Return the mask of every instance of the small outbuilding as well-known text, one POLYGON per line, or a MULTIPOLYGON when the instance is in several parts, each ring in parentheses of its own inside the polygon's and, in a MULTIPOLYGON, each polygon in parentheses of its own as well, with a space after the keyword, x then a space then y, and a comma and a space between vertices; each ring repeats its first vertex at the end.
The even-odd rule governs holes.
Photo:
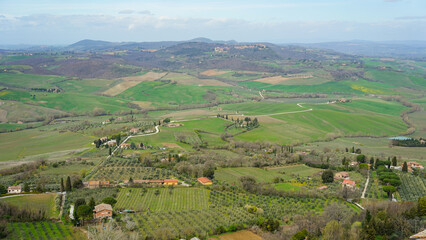
POLYGON ((22 188, 19 184, 18 186, 9 186, 8 189, 8 193, 20 193, 22 192, 22 188))
POLYGON ((206 185, 212 185, 212 181, 209 179, 205 177, 201 177, 197 179, 201 184, 206 185))

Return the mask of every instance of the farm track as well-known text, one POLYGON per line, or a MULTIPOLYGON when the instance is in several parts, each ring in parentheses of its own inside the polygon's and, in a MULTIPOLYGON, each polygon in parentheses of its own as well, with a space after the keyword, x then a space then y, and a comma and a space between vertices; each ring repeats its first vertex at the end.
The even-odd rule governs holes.
MULTIPOLYGON (((156 132, 153 133, 143 134, 129 136, 124 140, 112 151, 111 155, 108 155, 105 160, 107 160, 111 158, 118 149, 120 149, 120 147, 124 142, 125 144, 127 140, 133 137, 135 137, 148 136, 157 134, 160 132, 159 127, 160 126, 155 126, 156 132)), ((96 167, 92 168, 92 169, 89 174, 86 175, 85 179, 90 179, 90 178, 93 174, 93 173, 97 171, 99 167, 100 166, 102 165, 104 161, 101 161, 96 167)))
POLYGON ((370 178, 370 175, 368 171, 368 177, 365 184, 364 189, 362 193, 361 198, 365 198, 365 193, 366 193, 370 178))

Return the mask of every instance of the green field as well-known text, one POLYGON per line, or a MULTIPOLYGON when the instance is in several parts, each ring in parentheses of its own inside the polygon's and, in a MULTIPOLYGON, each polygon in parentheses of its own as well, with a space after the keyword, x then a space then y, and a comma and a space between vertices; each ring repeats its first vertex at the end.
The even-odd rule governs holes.
POLYGON ((260 115, 278 113, 305 110, 301 108, 295 104, 291 103, 281 103, 259 102, 246 102, 244 103, 240 103, 223 105, 219 106, 225 111, 231 111, 231 113, 235 114, 256 115, 260 115))
MULTIPOLYGON (((314 168, 303 165, 294 165, 296 166, 289 165, 289 166, 270 168, 263 169, 259 168, 249 167, 227 168, 221 168, 215 171, 215 179, 229 183, 239 185, 239 178, 243 176, 251 176, 255 178, 257 182, 266 183, 272 183, 275 178, 281 178, 284 180, 291 180, 300 177, 311 177, 315 174, 323 170, 314 168)), ((281 188, 290 187, 285 184, 281 184, 281 188)))
POLYGON ((290 166, 268 168, 268 171, 278 173, 282 173, 289 176, 294 178, 301 177, 311 177, 316 174, 322 171, 322 169, 315 168, 309 167, 305 165, 288 165, 290 166))
POLYGON ((228 183, 238 185, 240 184, 239 179, 240 177, 245 176, 247 175, 252 176, 258 181, 256 182, 267 182, 271 183, 275 177, 283 177, 282 174, 269 171, 258 168, 250 167, 240 167, 238 168, 221 168, 215 171, 215 179, 216 179, 220 181, 224 181, 228 183))
POLYGON ((131 209, 137 211, 174 211, 202 209, 208 208, 209 191, 207 190, 195 188, 176 188, 171 190, 167 188, 160 188, 160 193, 155 196, 155 189, 149 188, 146 193, 143 193, 141 188, 129 188, 120 190, 117 199, 117 204, 115 205, 115 209, 131 209))
POLYGON ((163 143, 177 143, 181 148, 189 149, 193 146, 180 142, 177 140, 180 136, 185 138, 185 141, 193 143, 195 141, 199 142, 206 141, 210 145, 215 146, 222 145, 227 142, 221 141, 221 134, 225 133, 226 124, 229 124, 229 122, 219 118, 210 118, 206 119, 187 121, 182 121, 183 126, 177 127, 160 127, 160 133, 153 135, 149 136, 137 137, 131 139, 130 142, 135 142, 137 143, 142 142, 145 144, 160 147, 164 147, 163 143), (199 130, 198 134, 195 132, 199 130))
POLYGON ((54 131, 41 131, 36 129, 0 134, 0 149, 1 153, 0 161, 11 160, 16 160, 28 156, 47 153, 60 151, 81 148, 90 144, 93 140, 93 138, 79 134, 69 132, 61 133, 54 131))
POLYGON ((62 76, 58 76, 54 75, 55 76, 47 75, 38 75, 30 74, 14 73, 16 74, 10 73, 4 73, 0 74, 0 85, 19 87, 27 89, 32 88, 47 88, 54 87, 55 83, 63 80, 67 78, 62 76))
POLYGON ((145 101, 154 102, 158 104, 173 105, 193 104, 200 103, 205 103, 206 101, 203 97, 204 94, 206 94, 206 89, 201 87, 185 85, 174 84, 159 82, 142 82, 135 86, 126 90, 118 95, 118 97, 140 101, 145 101))
POLYGON ((55 200, 56 193, 49 193, 47 194, 39 194, 27 195, 17 196, 0 199, 0 201, 25 209, 29 209, 32 211, 37 211, 42 210, 46 212, 46 216, 50 218, 57 218, 59 213, 56 211, 55 200))
POLYGON ((384 156, 396 156, 406 160, 413 159, 420 159, 424 154, 425 149, 420 147, 389 147, 390 140, 387 138, 363 137, 347 137, 343 138, 339 138, 332 141, 323 142, 319 142, 311 143, 306 146, 311 149, 321 150, 325 147, 332 149, 338 148, 342 151, 347 147, 351 147, 360 148, 364 154, 371 156, 375 156, 379 157, 384 156))
POLYGON ((256 142, 260 140, 273 143, 288 144, 307 142, 339 136, 391 136, 403 133, 407 128, 400 118, 396 116, 361 113, 349 113, 338 111, 333 107, 328 105, 323 107, 329 109, 315 109, 315 105, 306 105, 307 108, 312 107, 314 111, 300 113, 276 115, 272 116, 278 121, 263 124, 261 120, 261 127, 237 136, 236 140, 256 142))
POLYGON ((70 226, 52 222, 45 221, 43 222, 19 222, 9 223, 9 229, 11 230, 11 234, 5 239, 10 239, 31 240, 35 239, 44 240, 49 240, 53 239, 62 240, 78 240, 87 239, 81 231, 74 229, 70 226))

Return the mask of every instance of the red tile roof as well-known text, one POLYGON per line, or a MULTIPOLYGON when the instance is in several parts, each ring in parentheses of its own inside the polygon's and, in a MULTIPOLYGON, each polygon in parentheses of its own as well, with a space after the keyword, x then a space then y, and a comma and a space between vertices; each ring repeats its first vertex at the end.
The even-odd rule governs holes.
POLYGON ((350 185, 355 186, 355 184, 356 186, 355 181, 349 180, 344 180, 342 183, 342 185, 350 185))
POLYGON ((197 179, 200 183, 204 184, 206 183, 210 183, 213 182, 209 179, 205 177, 201 177, 197 179))
POLYGON ((176 179, 165 179, 164 182, 167 183, 165 182, 170 183, 178 183, 178 180, 176 179))

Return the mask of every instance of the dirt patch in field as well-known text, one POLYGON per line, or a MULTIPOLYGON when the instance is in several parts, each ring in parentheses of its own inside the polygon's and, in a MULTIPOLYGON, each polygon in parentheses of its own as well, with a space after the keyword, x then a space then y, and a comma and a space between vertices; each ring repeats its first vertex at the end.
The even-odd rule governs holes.
POLYGON ((168 148, 178 148, 183 149, 183 148, 175 143, 161 143, 162 145, 168 148))
POLYGON ((308 74, 296 74, 294 75, 290 75, 285 77, 281 76, 277 76, 264 78, 258 79, 254 81, 265 83, 272 84, 279 84, 285 81, 293 79, 301 79, 314 77, 312 75, 308 74))
POLYGON ((244 230, 240 231, 233 233, 224 234, 217 237, 211 238, 208 239, 211 240, 262 240, 263 238, 256 234, 247 230, 244 230))
POLYGON ((152 102, 142 101, 133 101, 132 103, 136 104, 137 105, 142 108, 147 108, 151 106, 152 104, 152 102))
POLYGON ((189 76, 187 77, 189 78, 185 78, 173 79, 172 81, 176 82, 179 84, 185 85, 202 86, 231 86, 230 84, 213 79, 200 79, 189 76))
POLYGON ((228 71, 222 71, 215 69, 210 69, 212 70, 207 70, 200 73, 202 75, 210 76, 214 76, 224 74, 230 72, 228 71))
POLYGON ((126 82, 122 82, 103 92, 103 94, 110 96, 115 96, 134 86, 135 86, 141 82, 135 81, 124 81, 126 82))
POLYGON ((121 78, 119 80, 123 81, 103 92, 103 94, 107 95, 108 96, 115 96, 134 86, 135 86, 141 82, 146 81, 154 81, 166 75, 168 73, 165 73, 148 72, 146 74, 138 76, 133 76, 121 78))
POLYGON ((0 122, 6 123, 7 121, 8 123, 7 116, 7 112, 6 110, 0 109, 0 122))
POLYGON ((132 76, 121 78, 120 79, 124 81, 140 81, 138 82, 145 81, 153 81, 158 79, 166 75, 168 73, 164 72, 159 73, 157 72, 147 72, 147 73, 142 75, 136 76, 132 76))
POLYGON ((285 121, 275 118, 274 118, 270 116, 259 116, 261 117, 257 117, 260 123, 286 123, 285 121))

